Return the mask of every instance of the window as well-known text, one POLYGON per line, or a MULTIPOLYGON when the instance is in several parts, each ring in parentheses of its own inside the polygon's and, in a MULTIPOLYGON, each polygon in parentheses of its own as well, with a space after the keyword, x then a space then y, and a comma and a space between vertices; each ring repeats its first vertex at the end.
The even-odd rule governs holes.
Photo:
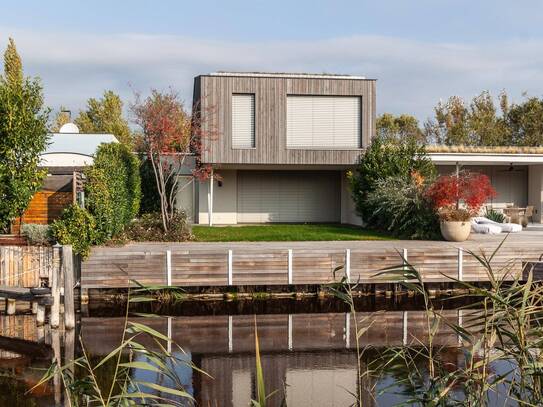
POLYGON ((298 96, 288 95, 287 100, 287 147, 292 148, 361 148, 361 98, 349 96, 298 96))
POLYGON ((232 148, 255 148, 255 101, 254 94, 232 94, 232 148))

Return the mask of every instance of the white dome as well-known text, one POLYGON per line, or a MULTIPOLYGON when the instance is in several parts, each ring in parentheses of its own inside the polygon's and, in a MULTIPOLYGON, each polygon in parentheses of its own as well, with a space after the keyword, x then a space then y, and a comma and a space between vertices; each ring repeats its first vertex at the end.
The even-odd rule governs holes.
POLYGON ((61 127, 59 131, 59 133, 79 133, 79 128, 75 124, 70 122, 63 125, 61 127))

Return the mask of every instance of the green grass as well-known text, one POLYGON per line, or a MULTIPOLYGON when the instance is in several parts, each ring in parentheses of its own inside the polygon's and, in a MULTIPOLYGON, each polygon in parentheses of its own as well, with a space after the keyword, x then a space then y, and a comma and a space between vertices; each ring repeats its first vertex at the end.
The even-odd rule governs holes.
POLYGON ((270 224, 266 225, 228 226, 221 227, 195 226, 192 229, 197 241, 208 242, 254 241, 335 241, 358 240, 388 240, 392 239, 391 237, 380 233, 353 226, 334 224, 270 224))

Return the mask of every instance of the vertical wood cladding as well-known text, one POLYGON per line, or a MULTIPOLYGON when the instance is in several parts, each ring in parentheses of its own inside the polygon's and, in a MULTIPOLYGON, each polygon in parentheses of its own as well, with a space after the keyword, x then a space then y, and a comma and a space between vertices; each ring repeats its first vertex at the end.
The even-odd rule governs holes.
POLYGON ((202 126, 205 132, 218 134, 215 138, 204 140, 202 158, 202 162, 220 164, 295 164, 318 165, 350 165, 356 162, 363 148, 367 146, 375 131, 375 80, 356 79, 303 78, 273 77, 215 76, 211 75, 195 77, 194 98, 198 102, 202 113, 202 126), (360 96, 362 101, 361 114, 362 149, 331 149, 287 148, 286 138, 287 114, 286 104, 288 95, 307 95, 360 96), (247 149, 233 149, 232 144, 232 94, 246 93, 255 95, 255 147, 247 149))

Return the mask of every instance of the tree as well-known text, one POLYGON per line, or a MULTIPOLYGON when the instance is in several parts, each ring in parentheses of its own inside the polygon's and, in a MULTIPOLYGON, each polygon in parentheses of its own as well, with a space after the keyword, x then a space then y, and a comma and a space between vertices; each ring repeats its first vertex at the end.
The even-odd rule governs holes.
MULTIPOLYGON (((139 142, 145 159, 149 161, 151 165, 160 201, 160 208, 164 232, 168 233, 174 220, 176 211, 175 204, 175 199, 179 191, 189 186, 189 183, 181 185, 179 181, 178 172, 183 165, 188 154, 192 152, 198 156, 200 151, 202 137, 206 137, 199 125, 199 119, 188 114, 178 96, 173 90, 162 93, 156 90, 152 90, 151 95, 144 99, 136 94, 136 100, 132 107, 136 122, 141 128, 142 132, 139 142)), ((199 165, 192 174, 203 180, 210 173, 207 167, 199 165)))
POLYGON ((376 125, 376 136, 386 143, 395 143, 405 141, 409 139, 413 140, 418 143, 423 143, 425 140, 424 134, 420 128, 418 120, 413 116, 406 114, 395 116, 389 113, 385 113, 377 118, 376 125))
POLYGON ((46 171, 38 169, 40 154, 46 149, 48 138, 47 126, 49 110, 44 107, 42 86, 38 78, 24 78, 21 60, 17 52, 14 41, 10 37, 7 49, 4 54, 4 72, 0 79, 0 230, 7 230, 12 221, 23 214, 35 192, 41 187, 46 171))
POLYGON ((50 131, 55 133, 60 131, 60 128, 65 124, 70 122, 70 115, 67 110, 64 106, 61 106, 53 119, 50 127, 50 131))
POLYGON ((92 98, 88 99, 86 110, 80 112, 74 122, 83 133, 112 133, 122 143, 128 146, 132 146, 133 142, 133 136, 127 121, 123 115, 123 103, 120 97, 112 91, 110 90, 104 92, 103 97, 99 99, 92 98))
POLYGON ((535 97, 530 97, 522 103, 513 105, 510 109, 507 115, 507 123, 510 129, 512 136, 512 144, 520 146, 543 146, 543 100, 535 97))
POLYGON ((507 125, 506 120, 509 109, 507 94, 503 90, 499 97, 501 113, 499 116, 492 96, 489 91, 483 91, 472 99, 468 106, 463 99, 457 96, 452 96, 444 103, 440 101, 434 109, 435 117, 425 123, 426 138, 438 144, 453 145, 494 146, 502 146, 511 144, 511 132, 507 125))
POLYGON ((377 137, 364 153, 359 164, 351 177, 351 189, 357 212, 365 222, 375 219, 373 215, 377 208, 368 201, 368 197, 377 187, 381 181, 392 177, 403 179, 406 183, 410 182, 415 174, 425 182, 435 176, 435 166, 425 152, 424 146, 417 145, 414 140, 407 140, 403 142, 394 144, 386 144, 377 137))

